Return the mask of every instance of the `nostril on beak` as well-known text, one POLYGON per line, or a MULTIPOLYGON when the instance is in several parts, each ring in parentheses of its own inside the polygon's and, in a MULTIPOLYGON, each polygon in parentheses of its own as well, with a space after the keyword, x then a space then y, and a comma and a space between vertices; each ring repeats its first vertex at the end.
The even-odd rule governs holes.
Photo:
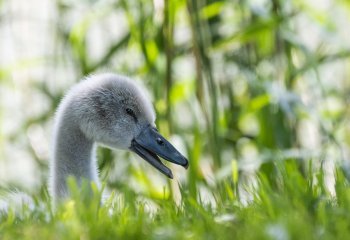
POLYGON ((162 139, 158 137, 156 140, 159 145, 164 145, 164 143, 162 139))

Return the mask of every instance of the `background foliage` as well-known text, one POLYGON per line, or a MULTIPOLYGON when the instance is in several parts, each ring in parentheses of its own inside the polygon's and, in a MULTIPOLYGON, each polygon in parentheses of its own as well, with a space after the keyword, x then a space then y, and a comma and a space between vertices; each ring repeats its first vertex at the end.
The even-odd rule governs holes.
MULTIPOLYGON (((18 1, 0 1, 0 34, 4 36, 1 46, 0 75, 0 176, 2 188, 21 188, 45 199, 52 119, 55 109, 67 88, 87 75, 107 71, 128 75, 144 82, 153 97, 160 131, 188 156, 190 163, 188 171, 172 166, 177 177, 176 181, 168 181, 136 157, 128 153, 99 149, 99 163, 101 174, 109 189, 118 189, 129 207, 118 211, 111 217, 98 224, 101 228, 117 222, 121 229, 110 232, 119 236, 162 238, 167 236, 191 238, 205 237, 210 238, 240 236, 286 239, 309 235, 311 238, 339 236, 349 234, 348 193, 350 130, 348 105, 350 44, 348 29, 350 6, 348 1, 254 0, 169 0, 71 1, 67 0, 43 1, 22 4, 18 1), (142 204, 131 204, 139 197, 159 207, 164 205, 155 219, 147 215, 142 204), (137 224, 148 229, 129 233, 127 227, 137 224), (172 209, 173 200, 184 207, 178 212, 172 209), (192 219, 201 219, 200 223, 192 225, 192 219), (302 219, 308 224, 302 226, 297 222, 302 219), (184 228, 184 232, 177 232, 177 227, 184 228)), ((80 224, 89 212, 78 209, 75 215, 64 216, 66 209, 46 222, 46 229, 57 228, 56 221, 67 219, 80 224)), ((22 221, 29 232, 42 231, 43 236, 49 236, 50 232, 22 221)), ((76 236, 91 236, 91 232, 64 225, 76 236)), ((0 229, 10 230, 16 218, 9 215, 0 229)), ((42 217, 39 213, 29 211, 23 218, 42 217)), ((88 222, 86 228, 90 230, 93 224, 88 222)), ((13 234, 24 234, 13 230, 13 234)))

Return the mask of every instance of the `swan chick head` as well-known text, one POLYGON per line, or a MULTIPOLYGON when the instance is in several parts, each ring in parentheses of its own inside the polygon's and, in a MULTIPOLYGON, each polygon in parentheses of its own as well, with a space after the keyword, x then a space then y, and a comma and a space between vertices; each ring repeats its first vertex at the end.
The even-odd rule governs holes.
POLYGON ((124 149, 128 149, 133 138, 138 135, 143 128, 148 125, 154 126, 155 116, 153 107, 145 92, 131 80, 125 77, 109 74, 103 74, 90 77, 79 84, 72 90, 74 98, 72 102, 72 109, 75 115, 74 118, 79 121, 79 126, 83 133, 90 139, 103 145, 113 148, 124 149))
POLYGON ((188 160, 178 152, 157 130, 155 124, 155 113, 151 102, 147 92, 127 77, 111 74, 94 75, 76 85, 68 94, 67 98, 75 120, 84 135, 92 141, 111 148, 122 149, 127 149, 136 153, 167 176, 172 178, 171 170, 161 163, 158 157, 159 156, 171 162, 181 165, 188 168, 188 160))

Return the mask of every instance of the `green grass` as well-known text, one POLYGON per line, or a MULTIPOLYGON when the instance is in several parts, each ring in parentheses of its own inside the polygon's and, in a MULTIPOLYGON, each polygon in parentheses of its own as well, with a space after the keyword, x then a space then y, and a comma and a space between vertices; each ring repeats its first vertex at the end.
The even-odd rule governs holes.
POLYGON ((105 204, 100 205, 101 195, 93 186, 93 194, 88 195, 83 191, 79 191, 73 181, 70 182, 73 198, 52 212, 49 200, 46 193, 37 202, 37 207, 31 210, 26 208, 1 215, 0 222, 0 239, 175 239, 348 239, 350 235, 350 194, 349 181, 345 178, 342 170, 337 167, 335 175, 335 196, 331 195, 325 186, 324 175, 321 171, 305 174, 299 170, 296 162, 290 160, 276 165, 276 172, 278 176, 273 185, 263 173, 258 173, 256 188, 247 192, 253 199, 247 204, 242 204, 235 184, 230 178, 219 182, 211 191, 215 199, 215 204, 205 204, 200 197, 194 198, 189 195, 186 185, 181 188, 182 198, 181 203, 177 205, 170 199, 156 199, 141 197, 129 188, 120 189, 119 193, 110 197, 105 204))

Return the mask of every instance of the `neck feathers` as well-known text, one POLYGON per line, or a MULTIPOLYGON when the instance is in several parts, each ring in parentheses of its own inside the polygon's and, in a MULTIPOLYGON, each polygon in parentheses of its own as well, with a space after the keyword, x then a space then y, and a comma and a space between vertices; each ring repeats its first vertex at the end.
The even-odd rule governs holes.
MULTIPOLYGON (((51 189, 54 202, 68 196, 68 190, 66 181, 69 176, 73 176, 79 185, 84 178, 89 181, 93 181, 98 184, 99 184, 98 180, 95 153, 95 149, 93 141, 87 138, 81 131, 77 123, 79 119, 74 119, 74 114, 70 114, 70 110, 63 106, 57 113, 55 129, 53 156, 51 167, 51 189)), ((63 104, 67 106, 69 104, 63 104)))

